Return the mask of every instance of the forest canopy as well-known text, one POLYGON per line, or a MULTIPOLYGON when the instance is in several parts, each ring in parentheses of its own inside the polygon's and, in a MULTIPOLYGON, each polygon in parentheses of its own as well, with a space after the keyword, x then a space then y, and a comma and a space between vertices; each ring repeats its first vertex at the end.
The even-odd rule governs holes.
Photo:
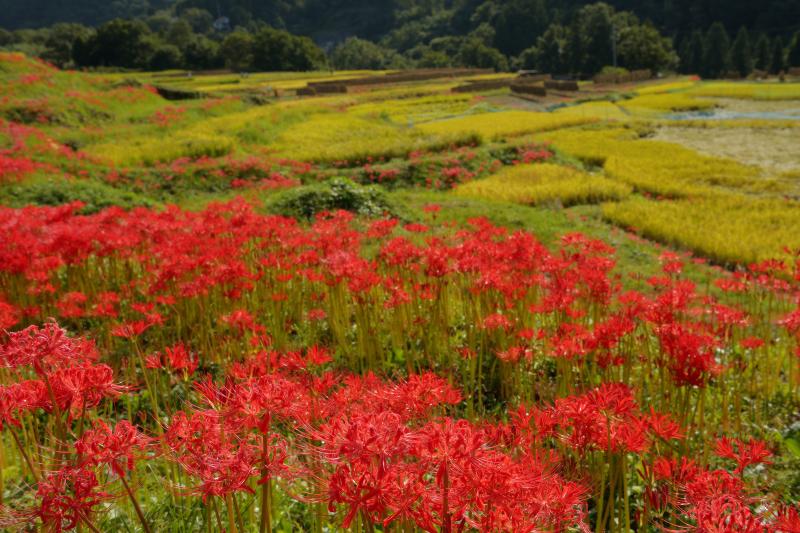
POLYGON ((119 0, 112 1, 0 0, 0 47, 36 55, 64 67, 113 67, 135 69, 164 69, 168 68, 258 70, 265 68, 288 70, 467 66, 503 70, 523 68, 573 75, 591 75, 611 65, 630 69, 675 70, 718 77, 735 71, 745 76, 754 69, 777 72, 797 63, 800 3, 795 0, 766 0, 757 4, 746 0, 666 0, 662 2, 621 0, 593 3, 583 0, 119 0))

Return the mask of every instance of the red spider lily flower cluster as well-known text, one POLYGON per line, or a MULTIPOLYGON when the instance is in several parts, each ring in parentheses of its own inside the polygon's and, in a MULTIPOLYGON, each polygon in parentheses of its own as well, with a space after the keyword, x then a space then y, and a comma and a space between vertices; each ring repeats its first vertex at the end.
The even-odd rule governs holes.
MULTIPOLYGON (((646 501, 654 521, 666 529, 678 531, 716 531, 725 533, 744 532, 792 533, 800 528, 800 518, 797 507, 772 502, 737 474, 720 469, 703 468, 688 458, 676 459, 659 458, 654 464, 650 473, 654 485, 647 488, 646 501)), ((721 444, 723 456, 727 456, 729 443, 721 444)))
MULTIPOLYGON (((642 282, 638 291, 623 289, 609 245, 580 235, 567 235, 551 250, 526 231, 511 232, 478 218, 457 229, 434 223, 404 225, 395 220, 363 221, 346 212, 325 213, 305 227, 288 218, 262 215, 242 199, 196 212, 110 209, 88 216, 78 214, 80 205, 0 210, 1 326, 19 331, 2 332, 0 410, 5 431, 20 440, 20 460, 33 486, 54 476, 94 475, 98 484, 85 493, 86 508, 61 520, 64 525, 93 522, 91 508, 132 478, 138 462, 157 461, 183 473, 165 484, 176 495, 201 496, 210 510, 221 501, 235 521, 238 503, 252 498, 266 514, 273 489, 296 497, 304 506, 328 505, 335 528, 362 523, 429 530, 542 530, 676 519, 720 526, 725 509, 676 472, 690 455, 699 481, 719 474, 704 456, 713 448, 733 468, 727 477, 747 487, 755 465, 784 460, 775 446, 764 447, 740 429, 754 398, 791 391, 799 379, 796 271, 776 264, 755 265, 710 284, 726 296, 717 298, 681 277, 681 257, 662 255, 665 273, 642 282), (69 327, 89 329, 96 344, 70 336, 53 322, 28 327, 53 315, 69 327), (480 413, 508 413, 506 421, 480 417, 480 413), (720 432, 729 437, 715 445, 709 436, 720 432), (34 442, 33 435, 52 435, 52 442, 34 442), (402 379, 385 379, 386 372, 402 374, 402 379), (644 497, 630 489, 644 485, 644 497)), ((764 504, 758 524, 792 524, 793 511, 748 488, 741 505, 764 504)), ((135 501, 136 486, 125 491, 135 501)))
POLYGON ((22 158, 14 158, 6 156, 0 153, 0 182, 16 180, 20 179, 26 175, 34 172, 37 168, 36 164, 28 159, 22 158))
POLYGON ((69 338, 66 331, 51 321, 42 327, 32 326, 21 331, 9 334, 7 342, 0 348, 0 365, 13 370, 19 376, 25 376, 31 369, 39 379, 26 380, 3 389, 5 422, 16 424, 13 413, 41 409, 47 412, 67 413, 70 419, 80 416, 85 410, 95 407, 104 399, 118 397, 126 388, 114 382, 113 370, 106 364, 96 364, 98 353, 93 343, 82 339, 69 338))
POLYGON ((50 475, 39 483, 36 496, 40 500, 40 504, 35 513, 45 527, 58 533, 75 529, 78 525, 89 520, 95 507, 111 496, 101 491, 99 482, 94 472, 90 469, 65 467, 50 475))

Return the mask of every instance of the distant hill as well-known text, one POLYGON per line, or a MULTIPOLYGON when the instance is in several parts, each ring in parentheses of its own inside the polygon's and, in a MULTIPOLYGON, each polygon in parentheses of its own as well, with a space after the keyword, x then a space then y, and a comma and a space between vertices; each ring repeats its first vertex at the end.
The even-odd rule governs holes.
MULTIPOLYGON (((142 18, 174 5, 179 9, 194 7, 206 9, 215 17, 226 16, 236 24, 243 25, 258 20, 314 37, 320 42, 355 35, 375 40, 410 24, 445 27, 448 34, 467 33, 483 20, 507 18, 506 25, 516 32, 524 32, 529 21, 518 14, 544 14, 548 21, 565 20, 577 9, 591 2, 587 0, 0 0, 0 26, 7 29, 38 28, 60 22, 77 22, 92 26, 114 18, 142 18)), ((607 0, 617 10, 631 11, 643 19, 652 21, 666 35, 682 35, 693 29, 706 30, 713 22, 721 21, 730 32, 743 26, 772 35, 779 34, 787 36, 800 29, 800 0, 621 0, 607 0)))
POLYGON ((60 22, 76 22, 91 26, 97 25, 117 17, 126 18, 135 18, 144 17, 173 4, 173 0, 0 0, 0 26, 8 29, 37 28, 51 25, 60 22))

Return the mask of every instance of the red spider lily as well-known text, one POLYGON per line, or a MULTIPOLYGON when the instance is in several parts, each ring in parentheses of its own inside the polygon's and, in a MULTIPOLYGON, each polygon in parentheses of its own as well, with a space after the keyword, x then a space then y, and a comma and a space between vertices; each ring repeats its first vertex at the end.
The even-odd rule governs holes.
POLYGON ((685 494, 679 502, 696 522, 701 530, 728 532, 741 531, 750 532, 763 531, 763 524, 753 512, 750 505, 754 501, 747 493, 746 487, 739 481, 724 472, 716 471, 701 471, 692 479, 687 481, 684 487, 685 494))
POLYGON ((11 304, 6 301, 0 295, 0 332, 1 332, 18 324, 21 318, 21 311, 11 304))
POLYGON ((62 412, 69 412, 70 420, 80 416, 87 410, 97 406, 104 399, 113 399, 127 391, 127 387, 114 383, 113 369, 106 365, 91 365, 86 363, 69 368, 60 369, 49 375, 48 377, 58 409, 62 412))
POLYGON ((162 128, 165 128, 181 120, 185 114, 187 110, 185 107, 166 107, 166 108, 156 111, 150 121, 162 128))
POLYGON ((126 476, 126 469, 130 471, 134 469, 136 457, 146 452, 154 441, 139 431, 129 422, 125 420, 118 422, 113 429, 101 420, 97 420, 93 429, 86 430, 79 440, 75 444, 75 448, 84 465, 108 465, 114 473, 120 477, 126 476))
POLYGON ((33 172, 38 168, 38 165, 29 159, 8 157, 0 153, 0 182, 15 180, 33 172))
POLYGON ((779 322, 779 324, 784 327, 791 332, 796 333, 800 333, 800 308, 783 317, 779 322))
POLYGON ((327 349, 315 345, 307 349, 306 354, 306 361, 312 366, 322 366, 333 361, 333 359, 327 349))
POLYGON ((684 267, 683 262, 678 254, 670 252, 664 252, 659 256, 659 260, 662 264, 662 269, 664 273, 672 275, 681 273, 684 267))
POLYGON ((668 415, 656 413, 651 406, 649 414, 644 417, 643 421, 647 429, 652 435, 665 441, 674 440, 681 440, 684 436, 684 432, 680 426, 668 415))
POLYGON ((717 375, 721 370, 714 357, 714 350, 718 343, 712 336, 693 332, 686 325, 674 322, 660 327, 657 332, 663 350, 670 358, 664 362, 670 372, 672 377, 676 384, 702 387, 707 385, 710 379, 717 375))
POLYGON ((481 531, 514 531, 561 530, 565 528, 580 528, 585 515, 583 500, 587 490, 578 484, 566 483, 551 471, 551 466, 545 458, 527 454, 516 460, 490 452, 481 462, 477 473, 480 477, 471 482, 477 488, 471 508, 465 515, 465 523, 481 531))
POLYGON ((255 334, 265 333, 265 328, 261 325, 256 323, 255 319, 247 310, 237 310, 222 317, 222 321, 234 328, 241 334, 248 332, 255 334))
POLYGON ((196 357, 194 357, 183 343, 179 343, 171 347, 166 348, 162 354, 154 354, 146 358, 146 366, 149 368, 158 369, 166 367, 173 371, 181 374, 185 376, 190 376, 196 371, 199 363, 196 357))
POLYGON ((86 313, 84 306, 88 299, 86 295, 80 292, 69 292, 64 294, 60 300, 56 305, 59 311, 59 315, 63 318, 79 318, 85 315, 86 313))
POLYGON ((47 529, 58 533, 76 528, 80 523, 88 523, 94 508, 112 496, 99 490, 100 486, 93 471, 83 467, 66 467, 51 474, 45 479, 39 482, 37 493, 40 503, 36 515, 47 529))
POLYGON ((755 350, 764 346, 765 342, 763 339, 756 337, 748 337, 741 340, 740 344, 743 348, 751 350, 755 350))
POLYGON ((6 423, 20 428, 18 416, 24 413, 33 411, 46 406, 49 399, 47 389, 44 383, 39 380, 28 380, 5 386, 0 386, 0 431, 6 423))
POLYGON ((483 328, 490 330, 496 330, 500 329, 509 330, 513 327, 513 322, 509 318, 502 314, 496 313, 488 316, 484 318, 483 323, 483 328))
POLYGON ((180 412, 174 416, 164 436, 164 441, 169 451, 169 458, 177 463, 190 475, 197 478, 200 484, 195 490, 205 500, 210 496, 223 496, 241 491, 252 493, 252 489, 247 485, 248 480, 259 473, 258 467, 259 455, 257 446, 249 442, 240 440, 237 428, 224 424, 224 420, 217 412, 201 411, 190 415, 180 412))
POLYGON ((367 237, 375 239, 382 239, 388 235, 396 228, 399 223, 398 219, 380 219, 371 223, 366 233, 367 237))
POLYGON ((741 475, 748 466, 759 464, 770 464, 769 459, 772 455, 765 442, 751 439, 747 443, 736 439, 731 440, 726 437, 722 437, 716 441, 715 454, 722 458, 736 461, 737 467, 734 472, 741 475))
POLYGON ((463 486, 456 473, 464 472, 460 475, 474 475, 482 454, 487 445, 480 435, 465 421, 453 421, 447 418, 442 424, 430 424, 423 429, 420 436, 420 443, 417 452, 422 460, 427 463, 435 476, 436 490, 426 494, 431 500, 431 505, 437 512, 437 522, 443 531, 452 531, 454 523, 463 519, 469 497, 465 491, 469 485, 463 486))
MULTIPOLYGON (((782 529, 780 518, 785 510, 778 509, 778 521, 769 515, 770 506, 765 499, 754 495, 752 488, 748 487, 740 477, 732 475, 724 470, 703 470, 684 457, 679 461, 661 458, 656 461, 653 471, 655 479, 667 482, 655 491, 648 487, 648 500, 654 508, 669 509, 680 520, 697 525, 690 527, 677 524, 669 529, 679 531, 708 531, 730 533, 738 532, 791 531, 782 529)), ((787 513, 788 525, 792 524, 791 513, 787 513)))
POLYGON ((147 314, 145 319, 120 324, 111 329, 112 336, 128 339, 140 336, 147 330, 155 325, 164 323, 162 318, 158 313, 147 314))
POLYGON ((505 363, 509 363, 513 364, 518 362, 523 357, 529 361, 532 357, 532 351, 520 346, 512 346, 505 350, 496 351, 497 358, 505 363))
POLYGON ((8 334, 8 341, 0 347, 0 363, 7 368, 18 368, 31 365, 40 375, 54 369, 60 369, 75 365, 87 363, 94 361, 98 358, 98 354, 93 343, 84 339, 75 339, 68 336, 66 331, 54 322, 48 322, 43 327, 31 326, 21 331, 8 334))
POLYGON ((222 412, 226 419, 232 426, 258 430, 267 435, 272 421, 277 418, 298 421, 303 421, 308 411, 309 400, 301 385, 279 374, 268 374, 245 382, 218 388, 207 382, 201 392, 208 403, 222 412))
POLYGON ((526 147, 522 149, 520 154, 521 162, 527 164, 549 160, 554 154, 545 148, 538 148, 534 146, 530 147, 526 147))
POLYGON ((641 416, 630 388, 622 384, 606 384, 583 395, 569 397, 557 400, 554 409, 556 425, 564 432, 559 436, 572 447, 582 452, 597 449, 613 452, 623 451, 641 453, 649 447, 653 437, 669 440, 682 438, 682 431, 668 416, 657 414, 651 410, 650 416, 641 416))
POLYGON ((386 510, 384 491, 388 489, 389 474, 393 467, 411 448, 410 433, 399 416, 391 413, 381 413, 344 418, 340 417, 325 425, 315 433, 315 438, 324 443, 318 453, 324 462, 333 466, 334 470, 328 481, 327 498, 332 511, 339 502, 349 507, 342 526, 347 529, 358 513, 362 513, 374 522, 378 522, 386 510))
POLYGON ((780 509, 778 512, 773 526, 775 531, 781 533, 796 533, 800 532, 800 511, 798 508, 786 506, 780 509))

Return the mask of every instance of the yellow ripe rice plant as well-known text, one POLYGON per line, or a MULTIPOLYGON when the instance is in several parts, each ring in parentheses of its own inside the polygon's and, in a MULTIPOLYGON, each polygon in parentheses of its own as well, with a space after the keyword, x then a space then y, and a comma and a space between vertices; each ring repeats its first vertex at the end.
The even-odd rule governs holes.
POLYGON ((330 109, 315 101, 288 101, 277 103, 273 105, 253 107, 241 112, 226 115, 205 120, 192 125, 187 129, 191 132, 200 132, 211 135, 234 136, 245 144, 255 144, 262 146, 275 142, 281 133, 292 125, 299 123, 314 115, 321 113, 330 113, 330 109))
POLYGON ((549 141, 558 149, 587 163, 603 167, 608 176, 630 185, 640 191, 671 197, 682 197, 713 194, 711 187, 739 188, 763 193, 764 185, 760 182, 758 169, 731 160, 706 156, 684 147, 671 143, 641 139, 636 129, 612 128, 603 130, 566 130, 545 135, 542 139, 549 141))
POLYGON ((597 129, 565 129, 534 136, 534 140, 546 141, 562 152, 592 166, 603 166, 608 157, 616 153, 623 142, 632 141, 639 138, 639 134, 634 128, 616 127, 597 129))
POLYGON ((347 93, 353 98, 357 98, 358 103, 362 103, 395 99, 418 98, 440 94, 449 94, 452 89, 461 82, 456 79, 449 79, 447 80, 436 80, 417 82, 412 82, 394 85, 386 85, 355 87, 347 93))
POLYGON ((597 119, 607 121, 625 121, 633 119, 630 113, 614 103, 606 101, 591 101, 572 105, 561 107, 553 111, 554 115, 565 116, 579 117, 587 119, 597 119))
POLYGON ((182 157, 197 158, 205 156, 210 157, 219 157, 232 152, 236 146, 233 138, 225 136, 204 134, 199 132, 181 132, 176 134, 159 136, 139 136, 119 141, 98 144, 88 147, 85 152, 97 158, 116 165, 150 165, 161 162, 168 162, 182 157))
POLYGON ((714 186, 747 189, 758 189, 759 173, 758 169, 731 160, 706 156, 684 147, 671 143, 656 141, 643 140, 629 142, 616 147, 616 153, 606 160, 604 168, 608 175, 633 186, 638 190, 666 196, 677 197, 705 194, 708 186, 714 186))
POLYGON ((270 148, 283 157, 306 161, 324 162, 341 161, 358 161, 381 157, 402 157, 413 151, 426 149, 431 150, 443 149, 451 145, 460 145, 476 142, 477 138, 468 132, 457 132, 437 134, 427 133, 416 129, 363 118, 344 113, 316 114, 308 120, 287 128, 270 148))
POLYGON ((603 205, 603 214, 606 219, 620 226, 634 229, 642 235, 665 244, 683 248, 722 264, 746 264, 781 257, 785 247, 800 249, 800 202, 776 198, 761 198, 737 194, 722 194, 715 196, 680 200, 656 201, 634 196, 621 202, 603 205))
POLYGON ((442 119, 451 116, 464 114, 476 105, 473 95, 463 94, 439 94, 417 98, 387 100, 356 105, 348 109, 350 113, 371 118, 387 119, 398 124, 404 125, 442 119))
POLYGON ((507 167, 488 178, 470 182, 460 186, 454 191, 457 196, 512 202, 529 205, 558 204, 565 207, 583 204, 593 204, 611 200, 617 200, 627 197, 632 191, 630 186, 610 180, 600 175, 590 174, 568 166, 545 163, 543 164, 522 165, 507 167))
POLYGON ((688 80, 684 80, 663 82, 642 87, 636 90, 637 94, 642 96, 675 92, 681 91, 692 88, 698 85, 698 81, 688 80))
POLYGON ((696 96, 729 98, 773 101, 784 100, 800 100, 800 83, 754 82, 712 82, 699 85, 687 91, 687 93, 696 96))
POLYGON ((504 111, 502 112, 477 114, 453 119, 437 121, 421 125, 420 129, 430 134, 445 135, 471 133, 479 136, 484 140, 490 141, 537 132, 553 130, 597 122, 598 118, 520 111, 504 111))
POLYGON ((714 108, 715 104, 712 100, 695 98, 684 93, 665 93, 663 94, 650 94, 637 96, 629 100, 621 102, 620 106, 631 111, 666 113, 678 111, 696 111, 714 108))
POLYGON ((486 81, 501 80, 509 78, 509 74, 504 72, 498 72, 500 73, 484 74, 470 76, 459 78, 459 81, 469 82, 482 81, 486 81))

